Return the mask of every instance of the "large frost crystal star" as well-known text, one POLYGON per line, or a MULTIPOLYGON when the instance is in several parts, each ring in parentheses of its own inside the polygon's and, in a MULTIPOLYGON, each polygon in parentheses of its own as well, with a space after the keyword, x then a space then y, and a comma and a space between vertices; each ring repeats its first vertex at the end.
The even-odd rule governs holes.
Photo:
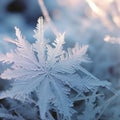
POLYGON ((46 120, 47 118, 47 114, 50 109, 53 109, 58 113, 63 116, 63 120, 65 119, 69 120, 74 112, 73 107, 72 109, 73 102, 69 97, 70 91, 71 89, 75 90, 78 94, 82 93, 87 90, 93 90, 95 86, 96 87, 101 86, 107 86, 110 84, 106 81, 101 81, 97 79, 83 69, 80 65, 83 62, 88 62, 88 59, 86 54, 87 48, 88 46, 79 47, 77 43, 74 48, 70 49, 68 49, 66 53, 62 47, 64 43, 64 34, 59 34, 53 44, 51 45, 45 42, 45 40, 43 36, 44 31, 43 30, 43 20, 41 17, 39 20, 38 18, 38 23, 36 28, 34 37, 36 38, 36 42, 32 45, 25 40, 22 36, 20 31, 17 27, 16 29, 15 27, 16 31, 17 40, 14 40, 8 39, 8 41, 16 45, 16 49, 5 55, 4 54, 0 56, 0 61, 11 65, 11 67, 6 70, 1 74, 1 78, 4 79, 9 79, 13 80, 12 87, 11 89, 1 93, 0 98, 1 99, 8 97, 16 99, 23 101, 28 100, 31 98, 31 92, 35 92, 38 98, 37 103, 38 106, 40 111, 40 115, 41 119, 46 120), (85 75, 81 76, 78 72, 79 71, 85 75))

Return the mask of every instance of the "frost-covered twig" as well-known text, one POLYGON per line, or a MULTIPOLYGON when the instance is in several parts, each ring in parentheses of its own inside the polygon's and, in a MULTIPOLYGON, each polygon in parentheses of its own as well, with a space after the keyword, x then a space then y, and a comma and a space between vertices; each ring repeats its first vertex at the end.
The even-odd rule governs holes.
POLYGON ((116 97, 120 96, 120 89, 118 92, 117 91, 115 95, 114 95, 109 99, 105 102, 104 103, 101 107, 101 109, 102 107, 101 112, 98 116, 96 120, 99 120, 100 118, 103 114, 106 109, 113 101, 116 97))
POLYGON ((45 6, 44 2, 42 1, 44 0, 38 0, 40 7, 46 20, 49 24, 51 28, 51 29, 56 36, 58 35, 58 31, 56 27, 53 23, 50 17, 46 7, 45 6))

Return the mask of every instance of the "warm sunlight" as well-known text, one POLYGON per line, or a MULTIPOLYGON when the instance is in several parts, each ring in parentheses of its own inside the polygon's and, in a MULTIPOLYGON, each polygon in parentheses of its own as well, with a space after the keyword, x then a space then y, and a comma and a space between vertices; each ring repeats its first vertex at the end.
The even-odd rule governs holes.
POLYGON ((98 15, 103 16, 104 16, 104 12, 101 10, 103 9, 101 9, 91 0, 86 0, 88 4, 93 11, 94 12, 98 15))

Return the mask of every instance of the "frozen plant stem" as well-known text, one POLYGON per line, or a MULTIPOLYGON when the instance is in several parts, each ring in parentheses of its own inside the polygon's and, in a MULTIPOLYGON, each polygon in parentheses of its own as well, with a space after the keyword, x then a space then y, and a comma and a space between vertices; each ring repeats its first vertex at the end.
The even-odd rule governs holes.
POLYGON ((38 0, 38 2, 42 11, 43 14, 46 20, 49 24, 51 28, 51 29, 56 36, 58 35, 58 31, 54 24, 53 23, 50 17, 46 7, 43 0, 38 0))
POLYGON ((120 96, 120 89, 119 91, 114 94, 116 95, 114 95, 109 99, 102 105, 103 107, 103 109, 102 109, 100 114, 98 116, 96 120, 99 120, 102 115, 106 109, 113 101, 116 97, 120 96))

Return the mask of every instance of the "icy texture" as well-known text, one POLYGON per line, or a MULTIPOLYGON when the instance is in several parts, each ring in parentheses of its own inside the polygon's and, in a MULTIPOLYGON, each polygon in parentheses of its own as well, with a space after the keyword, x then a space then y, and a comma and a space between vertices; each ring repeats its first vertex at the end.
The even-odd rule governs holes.
POLYGON ((70 100, 70 96, 71 90, 75 90, 78 95, 82 95, 85 92, 92 91, 96 89, 96 87, 102 86, 103 87, 109 87, 110 83, 106 81, 101 81, 94 77, 81 66, 81 63, 85 62, 89 62, 89 59, 86 54, 88 46, 84 46, 80 47, 77 43, 75 47, 66 51, 63 50, 64 38, 64 34, 59 34, 56 39, 51 45, 47 43, 43 36, 44 31, 43 26, 43 19, 39 17, 38 22, 38 23, 36 28, 34 37, 36 38, 36 42, 33 44, 31 44, 22 37, 20 30, 16 27, 15 27, 17 39, 16 40, 8 39, 6 40, 16 45, 16 49, 6 54, 7 55, 1 54, 0 56, 0 60, 4 63, 10 64, 11 67, 6 70, 1 74, 1 78, 3 79, 7 79, 14 80, 12 84, 12 88, 6 91, 1 93, 0 97, 1 99, 9 97, 12 98, 17 99, 24 102, 27 101, 27 102, 32 101, 31 92, 35 92, 37 96, 37 103, 36 103, 39 108, 40 112, 40 117, 44 120, 46 120, 49 115, 48 116, 49 112, 52 108, 56 111, 56 113, 61 115, 63 120, 64 119, 65 119, 69 120, 75 111, 72 107, 73 107, 73 102, 71 98, 70 100))

